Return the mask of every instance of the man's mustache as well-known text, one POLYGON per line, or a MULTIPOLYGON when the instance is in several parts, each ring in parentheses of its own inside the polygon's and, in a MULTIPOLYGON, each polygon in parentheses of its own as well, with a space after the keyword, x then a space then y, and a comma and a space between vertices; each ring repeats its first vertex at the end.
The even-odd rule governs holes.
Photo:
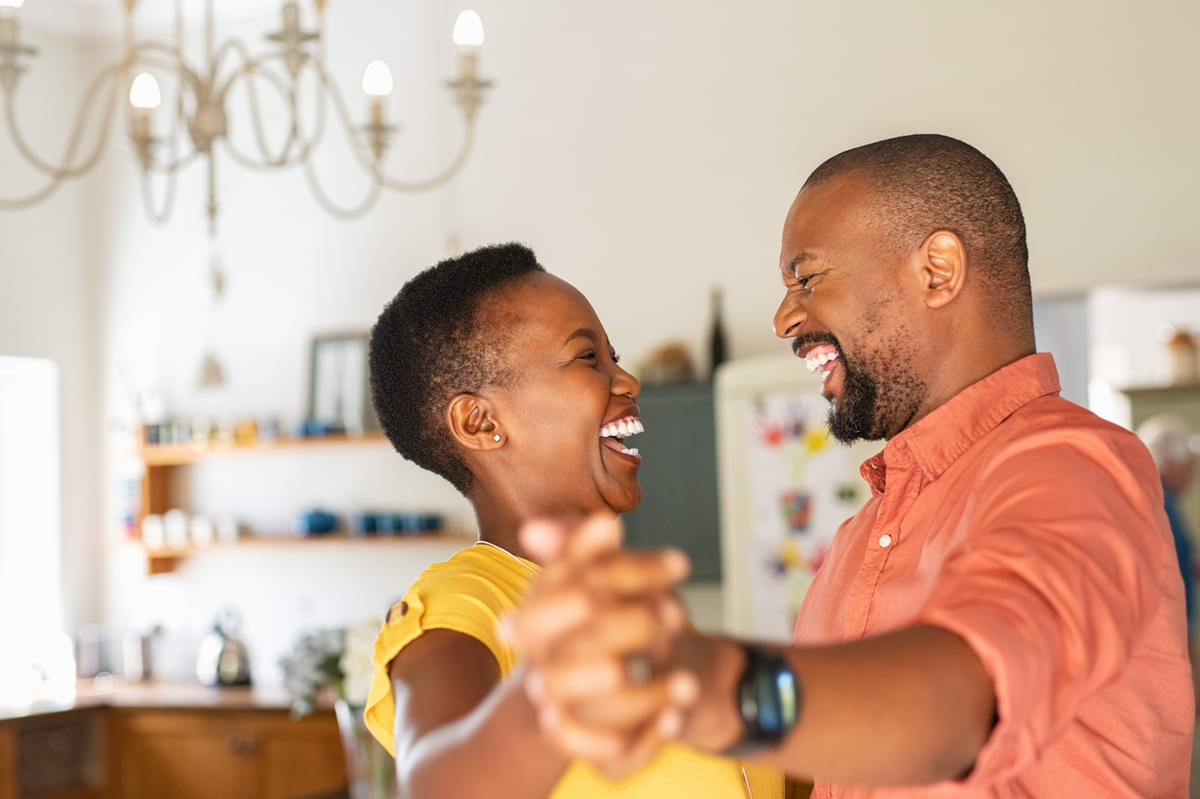
POLYGON ((830 344, 837 348, 839 355, 843 355, 840 345, 837 340, 832 334, 815 332, 804 334, 793 339, 791 346, 794 354, 798 356, 802 350, 817 344, 830 344))

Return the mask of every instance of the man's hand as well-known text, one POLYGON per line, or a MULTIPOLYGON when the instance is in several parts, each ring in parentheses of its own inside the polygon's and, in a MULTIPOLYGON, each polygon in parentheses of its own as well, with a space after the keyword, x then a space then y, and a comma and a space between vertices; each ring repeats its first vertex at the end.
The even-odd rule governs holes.
POLYGON ((553 522, 530 522, 521 531, 522 544, 545 568, 520 610, 504 622, 503 634, 526 654, 528 667, 526 688, 538 711, 543 732, 568 755, 591 762, 612 778, 624 776, 646 764, 682 729, 685 710, 698 698, 699 682, 690 671, 673 665, 688 634, 685 612, 671 591, 688 574, 688 558, 676 550, 638 553, 620 550, 622 527, 619 520, 592 518, 574 530, 553 522))

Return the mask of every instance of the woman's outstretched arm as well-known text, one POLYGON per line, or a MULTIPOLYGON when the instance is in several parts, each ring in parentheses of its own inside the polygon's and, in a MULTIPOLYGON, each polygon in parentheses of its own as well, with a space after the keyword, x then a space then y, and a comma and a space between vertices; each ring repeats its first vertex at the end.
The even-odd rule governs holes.
POLYGON ((545 799, 569 765, 568 759, 539 733, 536 714, 523 688, 520 670, 502 681, 496 660, 484 645, 468 635, 447 630, 431 630, 416 638, 393 659, 389 671, 396 710, 394 736, 400 791, 408 799, 439 799, 451 796, 486 796, 501 799, 545 799))

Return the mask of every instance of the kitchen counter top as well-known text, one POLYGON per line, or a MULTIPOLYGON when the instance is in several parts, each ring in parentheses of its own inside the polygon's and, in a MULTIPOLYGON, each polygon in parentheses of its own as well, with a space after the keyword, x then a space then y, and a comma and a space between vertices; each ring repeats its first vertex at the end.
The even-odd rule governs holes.
MULTIPOLYGON (((290 701, 282 686, 224 687, 210 687, 191 682, 152 681, 135 683, 126 683, 115 680, 86 680, 77 681, 74 698, 69 701, 39 700, 20 707, 0 707, 0 722, 10 720, 103 707, 124 708, 203 710, 261 710, 282 711, 290 709, 290 701)), ((326 699, 318 702, 318 708, 327 709, 332 707, 332 702, 326 699)))

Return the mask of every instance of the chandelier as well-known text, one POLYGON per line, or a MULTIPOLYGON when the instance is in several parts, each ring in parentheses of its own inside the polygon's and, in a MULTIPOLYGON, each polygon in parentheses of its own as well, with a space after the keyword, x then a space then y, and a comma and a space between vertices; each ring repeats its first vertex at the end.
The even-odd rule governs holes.
POLYGON ((456 154, 440 172, 421 180, 399 180, 384 172, 385 156, 399 128, 388 120, 386 99, 393 89, 392 75, 384 60, 371 61, 361 83, 368 104, 365 123, 357 125, 338 86, 329 77, 323 50, 325 0, 314 0, 316 29, 304 30, 296 0, 283 2, 281 29, 266 36, 268 51, 257 56, 238 38, 215 42, 212 0, 205 0, 204 55, 200 64, 189 64, 184 57, 182 0, 176 0, 174 42, 134 37, 133 13, 138 0, 121 0, 124 11, 124 56, 100 71, 88 85, 60 162, 54 164, 34 151, 19 126, 14 101, 22 74, 38 51, 21 41, 17 13, 25 0, 0 0, 0 80, 6 128, 22 158, 45 177, 44 185, 27 196, 0 196, 0 211, 28 208, 51 196, 65 180, 83 175, 96 166, 106 145, 114 114, 127 86, 126 130, 140 171, 143 202, 150 220, 162 224, 171 214, 178 172, 196 159, 207 167, 207 210, 210 232, 214 234, 218 210, 216 145, 234 162, 255 170, 272 171, 301 167, 316 201, 333 216, 348 219, 362 216, 374 206, 383 191, 418 192, 446 183, 465 163, 473 142, 476 113, 493 82, 479 77, 477 56, 485 34, 477 12, 464 10, 454 24, 453 39, 459 50, 458 75, 446 83, 463 118, 465 131, 456 154), (350 207, 336 204, 319 184, 311 158, 324 137, 330 116, 341 125, 369 185, 365 198, 350 207), (249 153, 230 142, 227 96, 238 85, 246 95, 245 116, 235 120, 252 128, 255 145, 249 153), (276 94, 286 108, 283 146, 271 149, 258 93, 264 88, 276 94), (94 112, 100 117, 100 128, 91 152, 80 153, 84 129, 94 112), (151 70, 170 77, 177 90, 165 109, 159 81, 151 70), (310 72, 313 91, 301 92, 301 78, 310 72), (302 124, 302 111, 312 117, 310 125, 302 124))

